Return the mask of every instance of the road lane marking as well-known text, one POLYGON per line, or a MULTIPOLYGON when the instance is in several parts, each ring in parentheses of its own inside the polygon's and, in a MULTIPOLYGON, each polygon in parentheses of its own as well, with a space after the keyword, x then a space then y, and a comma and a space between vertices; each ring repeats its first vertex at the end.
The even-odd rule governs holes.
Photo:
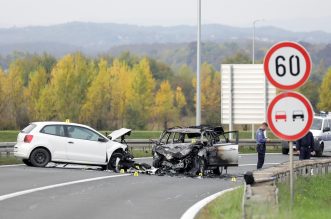
POLYGON ((55 188, 67 186, 76 184, 88 182, 101 180, 111 178, 122 177, 126 176, 130 176, 132 174, 122 174, 120 175, 115 175, 99 177, 73 181, 62 183, 51 185, 46 186, 37 188, 20 191, 4 195, 0 196, 0 201, 4 201, 4 200, 20 196, 27 194, 33 193, 35 192, 42 191, 55 188))
POLYGON ((193 205, 188 209, 187 209, 181 217, 180 219, 194 219, 195 217, 202 208, 215 199, 220 196, 226 193, 234 190, 239 188, 240 187, 235 187, 233 188, 227 189, 216 193, 203 199, 199 201, 193 205))
POLYGON ((0 165, 0 168, 7 167, 11 167, 22 166, 26 164, 14 164, 12 165, 0 165))
MULTIPOLYGON (((243 164, 239 165, 240 167, 243 166, 255 166, 258 164, 254 163, 256 164, 243 164)), ((264 165, 277 165, 281 163, 279 163, 264 163, 264 165)))

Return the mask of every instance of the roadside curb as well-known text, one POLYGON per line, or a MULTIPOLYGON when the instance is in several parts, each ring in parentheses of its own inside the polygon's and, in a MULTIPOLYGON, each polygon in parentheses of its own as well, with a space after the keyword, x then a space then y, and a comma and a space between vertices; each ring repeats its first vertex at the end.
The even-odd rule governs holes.
POLYGON ((224 190, 221 191, 207 197, 199 201, 193 205, 188 209, 187 209, 181 217, 180 219, 194 219, 201 209, 215 199, 231 191, 233 191, 240 188, 240 186, 238 186, 236 187, 224 190))

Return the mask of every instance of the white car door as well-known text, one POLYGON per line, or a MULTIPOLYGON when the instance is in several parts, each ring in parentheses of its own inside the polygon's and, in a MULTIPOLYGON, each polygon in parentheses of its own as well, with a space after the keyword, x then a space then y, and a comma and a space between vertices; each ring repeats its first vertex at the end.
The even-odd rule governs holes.
POLYGON ((71 125, 65 125, 68 137, 67 148, 67 154, 68 160, 74 162, 79 163, 83 163, 106 164, 106 148, 108 143, 106 139, 95 132, 87 128, 79 126, 71 125))
POLYGON ((67 160, 66 145, 68 141, 67 137, 65 135, 64 127, 61 125, 45 125, 40 131, 38 138, 40 142, 45 142, 47 149, 48 147, 52 154, 52 160, 54 161, 58 161, 67 160))
POLYGON ((213 143, 211 147, 207 147, 207 151, 208 161, 209 165, 218 166, 238 166, 238 144, 236 143, 227 143, 226 139, 223 138, 221 135, 219 141, 213 143))

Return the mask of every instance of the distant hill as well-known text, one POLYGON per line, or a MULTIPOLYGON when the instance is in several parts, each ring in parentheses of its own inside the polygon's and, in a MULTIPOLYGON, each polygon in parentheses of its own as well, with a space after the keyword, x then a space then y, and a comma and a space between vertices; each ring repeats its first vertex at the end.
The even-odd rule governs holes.
MULTIPOLYGON (((4 28, 0 29, 0 55, 5 55, 15 51, 35 53, 46 52, 58 56, 75 51, 82 51, 89 55, 94 55, 108 51, 112 48, 126 45, 149 44, 179 44, 192 42, 196 40, 196 26, 175 26, 171 27, 153 26, 142 26, 107 23, 95 23, 73 22, 69 23, 49 26, 36 26, 17 28, 4 28)), ((258 27, 256 31, 257 40, 270 43, 273 42, 285 40, 302 41, 314 44, 324 44, 331 43, 331 34, 319 31, 311 32, 295 32, 273 27, 258 27)), ((216 24, 203 25, 202 32, 202 41, 219 43, 229 41, 239 41, 251 39, 252 35, 252 28, 246 28, 234 27, 216 24)))

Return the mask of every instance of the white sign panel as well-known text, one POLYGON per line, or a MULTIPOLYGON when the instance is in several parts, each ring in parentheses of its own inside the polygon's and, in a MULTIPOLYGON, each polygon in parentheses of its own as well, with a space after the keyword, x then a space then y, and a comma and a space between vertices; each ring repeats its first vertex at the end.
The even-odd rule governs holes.
POLYGON ((222 124, 245 124, 259 124, 267 119, 266 116, 267 106, 276 95, 276 88, 267 81, 262 64, 226 64, 221 66, 221 112, 222 124))

